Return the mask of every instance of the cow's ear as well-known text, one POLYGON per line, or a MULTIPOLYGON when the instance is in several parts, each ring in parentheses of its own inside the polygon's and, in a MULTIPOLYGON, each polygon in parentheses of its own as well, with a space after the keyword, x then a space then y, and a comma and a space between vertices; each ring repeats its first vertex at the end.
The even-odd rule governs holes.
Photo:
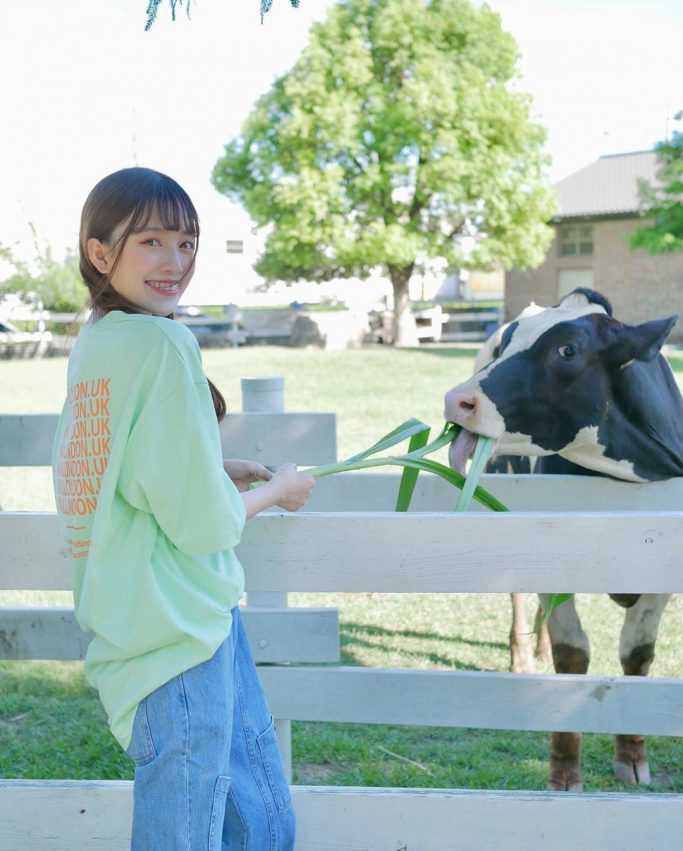
POLYGON ((609 362, 615 365, 623 365, 635 359, 645 361, 651 360, 657 355, 678 319, 677 314, 665 319, 655 320, 633 326, 627 325, 613 326, 610 330, 611 339, 606 349, 606 356, 609 362))

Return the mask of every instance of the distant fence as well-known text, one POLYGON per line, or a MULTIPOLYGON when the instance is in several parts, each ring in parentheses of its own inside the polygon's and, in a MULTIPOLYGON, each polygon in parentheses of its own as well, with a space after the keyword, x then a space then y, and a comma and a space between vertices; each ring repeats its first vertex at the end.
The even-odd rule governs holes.
MULTIPOLYGON (((178 320, 194 329, 203 345, 237 345, 248 342, 259 342, 287 344, 290 340, 297 317, 306 314, 302 310, 270 309, 251 310, 235 309, 227 316, 177 316, 178 320)), ((413 309, 417 327, 418 340, 438 342, 482 342, 504 321, 502 307, 490 310, 475 307, 471 310, 449 310, 436 305, 427 309, 413 309)), ((76 339, 53 335, 47 344, 45 337, 38 349, 38 338, 35 334, 35 339, 1 343, 7 349, 12 348, 16 356, 35 356, 47 353, 68 353, 76 339)), ((37 322, 38 332, 46 333, 47 323, 81 323, 87 320, 88 312, 78 315, 45 311, 16 311, 12 312, 12 319, 37 322)), ((390 342, 393 336, 393 311, 386 310, 377 315, 381 326, 367 332, 367 341, 378 340, 390 342)), ((320 325, 320 333, 324 338, 347 314, 346 310, 329 313, 316 311, 308 315, 311 321, 320 325)), ((358 334, 352 330, 348 332, 349 339, 358 334)), ((9 349, 4 356, 12 355, 9 349)), ((340 348, 338 340, 334 348, 340 348)))
POLYGON ((413 311, 416 321, 418 338, 444 343, 453 342, 481 342, 487 339, 490 334, 503 322, 503 311, 502 306, 491 310, 487 310, 475 307, 471 310, 450 310, 437 305, 427 309, 413 311))

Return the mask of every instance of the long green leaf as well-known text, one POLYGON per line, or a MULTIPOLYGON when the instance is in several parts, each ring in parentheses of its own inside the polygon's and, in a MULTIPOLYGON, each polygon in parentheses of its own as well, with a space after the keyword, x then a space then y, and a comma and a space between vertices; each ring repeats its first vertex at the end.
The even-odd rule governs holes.
POLYGON ((494 441, 489 438, 479 437, 477 443, 465 485, 461 492, 456 508, 456 512, 466 511, 471 501, 473 493, 488 460, 493 451, 494 445, 494 441))
MULTIPOLYGON (((404 467, 399 487, 395 511, 400 512, 407 512, 410 504, 417 480, 420 471, 412 468, 404 467)), ((419 450, 423 449, 427 446, 429 437, 430 429, 426 429, 412 435, 409 445, 408 456, 414 455, 419 450)))
MULTIPOLYGON (((411 458, 407 456, 386 456, 378 459, 365 459, 351 463, 325 465, 305 470, 305 472, 317 478, 333 474, 382 466, 403 466, 433 473, 440 476, 453 485, 461 489, 464 485, 466 479, 460 473, 440 463, 424 458, 411 458)), ((506 507, 493 495, 481 487, 477 487, 472 497, 493 511, 507 511, 506 507)))
POLYGON ((452 423, 446 423, 441 432, 433 441, 422 448, 408 453, 412 457, 423 457, 434 452, 443 447, 451 443, 457 436, 462 427, 452 423))
POLYGON ((411 418, 400 425, 384 436, 372 446, 368 449, 349 458, 340 463, 344 464, 351 463, 364 459, 379 452, 390 448, 398 443, 410 438, 414 435, 426 431, 428 436, 431 427, 415 418, 411 418))

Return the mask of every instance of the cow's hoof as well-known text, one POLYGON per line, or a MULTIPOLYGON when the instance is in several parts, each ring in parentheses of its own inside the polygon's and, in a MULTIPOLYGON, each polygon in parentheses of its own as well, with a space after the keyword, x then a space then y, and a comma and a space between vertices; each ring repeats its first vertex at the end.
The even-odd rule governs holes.
POLYGON ((511 671, 514 673, 526 673, 531 674, 536 672, 535 664, 532 656, 527 656, 523 658, 513 658, 511 665, 511 671))
POLYGON ((583 791, 583 785, 580 766, 578 764, 567 761, 559 761, 554 764, 551 763, 547 789, 554 791, 560 791, 579 792, 583 791))
POLYGON ((563 791, 582 793, 583 791, 583 783, 580 781, 573 781, 575 782, 567 781, 564 785, 563 783, 551 780, 548 784, 547 789, 551 791, 565 792, 563 791))
POLYGON ((627 785, 647 785, 651 783, 651 776, 648 761, 630 762, 626 762, 614 760, 613 764, 615 777, 618 781, 627 785))

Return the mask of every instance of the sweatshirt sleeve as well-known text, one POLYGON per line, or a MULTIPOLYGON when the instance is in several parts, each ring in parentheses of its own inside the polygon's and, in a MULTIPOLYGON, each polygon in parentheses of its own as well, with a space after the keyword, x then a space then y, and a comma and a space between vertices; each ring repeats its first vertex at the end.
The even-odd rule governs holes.
POLYGON ((153 514, 162 531, 178 549, 192 555, 202 555, 234 548, 238 544, 246 519, 245 503, 233 482, 224 471, 219 430, 206 378, 197 379, 181 360, 173 358, 165 380, 155 382, 155 387, 174 388, 171 392, 152 391, 129 436, 118 485, 121 496, 136 509, 153 514))

